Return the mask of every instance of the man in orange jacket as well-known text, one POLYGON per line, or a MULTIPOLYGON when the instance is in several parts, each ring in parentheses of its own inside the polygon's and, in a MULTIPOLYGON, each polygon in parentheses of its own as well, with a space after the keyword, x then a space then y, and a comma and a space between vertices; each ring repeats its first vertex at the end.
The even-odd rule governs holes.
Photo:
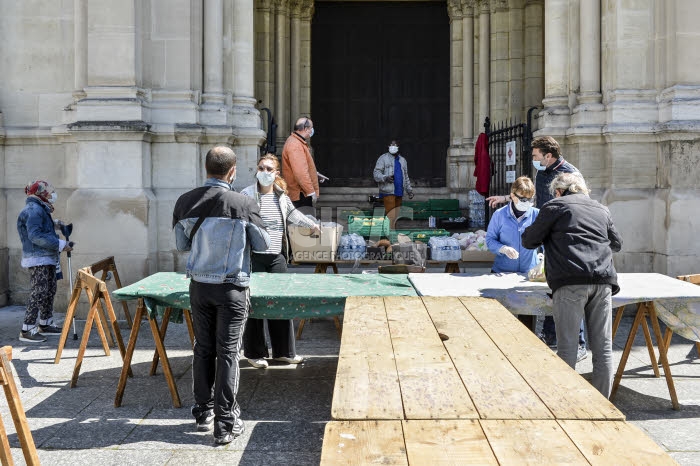
POLYGON ((287 184, 287 193, 294 206, 298 208, 306 206, 313 207, 319 196, 319 175, 317 171, 308 146, 308 139, 314 135, 313 121, 306 117, 302 117, 297 120, 293 131, 286 141, 282 153, 282 175, 287 184))

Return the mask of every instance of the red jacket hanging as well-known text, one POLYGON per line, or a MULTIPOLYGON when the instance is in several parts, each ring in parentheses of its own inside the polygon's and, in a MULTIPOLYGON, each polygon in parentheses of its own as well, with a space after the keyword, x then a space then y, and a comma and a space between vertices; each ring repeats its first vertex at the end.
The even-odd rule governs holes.
POLYGON ((475 165, 475 169, 473 174, 476 178, 476 189, 478 193, 484 196, 488 196, 491 175, 490 164, 490 158, 488 152, 488 138, 485 133, 481 133, 478 138, 475 147, 474 161, 475 165))

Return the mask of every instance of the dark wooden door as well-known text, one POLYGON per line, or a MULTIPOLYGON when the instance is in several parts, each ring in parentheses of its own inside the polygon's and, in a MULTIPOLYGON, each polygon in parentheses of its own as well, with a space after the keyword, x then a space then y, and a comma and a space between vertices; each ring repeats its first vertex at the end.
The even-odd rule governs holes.
POLYGON ((401 153, 408 161, 409 175, 416 186, 445 186, 446 157, 449 141, 449 21, 445 2, 330 2, 316 1, 312 29, 312 116, 316 132, 312 140, 318 170, 331 178, 331 186, 375 186, 372 173, 377 158, 388 149, 389 141, 399 139, 401 153))

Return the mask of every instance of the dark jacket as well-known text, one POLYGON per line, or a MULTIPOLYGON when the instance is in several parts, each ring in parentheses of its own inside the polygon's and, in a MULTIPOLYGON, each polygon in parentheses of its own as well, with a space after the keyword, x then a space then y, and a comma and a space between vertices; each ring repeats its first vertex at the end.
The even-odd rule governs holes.
POLYGON ((611 284, 613 294, 619 292, 616 273, 613 263, 612 253, 620 251, 622 244, 622 240, 613 223, 608 208, 584 194, 569 194, 549 201, 541 208, 538 216, 534 223, 526 229, 522 235, 523 246, 532 250, 543 244, 545 251, 545 268, 547 283, 554 293, 561 286, 587 284, 611 284))
POLYGON ((561 173, 575 173, 580 171, 577 168, 568 162, 563 157, 559 157, 556 162, 545 169, 537 172, 535 183, 536 189, 536 207, 541 209, 544 204, 552 199, 553 197, 549 190, 549 186, 554 178, 561 173))

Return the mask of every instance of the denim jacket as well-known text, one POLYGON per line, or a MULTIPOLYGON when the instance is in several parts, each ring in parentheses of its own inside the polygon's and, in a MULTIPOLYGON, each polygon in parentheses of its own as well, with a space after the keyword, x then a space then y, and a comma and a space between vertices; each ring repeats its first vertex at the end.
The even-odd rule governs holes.
POLYGON ((186 266, 187 276, 196 282, 217 284, 230 283, 242 287, 249 287, 251 268, 251 249, 256 252, 264 252, 269 246, 269 236, 259 215, 259 207, 254 200, 230 190, 230 186, 221 180, 209 178, 203 187, 196 188, 184 194, 177 200, 173 213, 173 227, 175 231, 176 246, 179 251, 191 251, 186 266), (206 216, 194 238, 191 238, 191 231, 198 219, 202 214, 206 216), (209 201, 223 190, 225 190, 211 211, 209 201))
POLYGON ((17 228, 22 246, 22 258, 21 265, 26 268, 44 265, 56 265, 59 260, 59 253, 62 246, 65 242, 60 241, 58 235, 55 231, 49 207, 37 198, 27 197, 25 205, 17 218, 17 228))

